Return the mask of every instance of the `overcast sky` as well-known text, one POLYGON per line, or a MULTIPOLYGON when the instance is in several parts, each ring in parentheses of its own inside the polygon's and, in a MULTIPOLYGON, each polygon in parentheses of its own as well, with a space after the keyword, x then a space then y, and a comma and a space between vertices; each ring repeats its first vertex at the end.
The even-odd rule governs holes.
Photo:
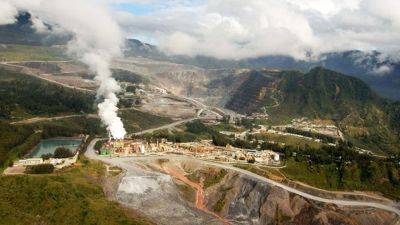
MULTIPOLYGON (((125 37, 135 38, 158 45, 167 52, 174 54, 183 54, 192 56, 203 55, 226 59, 238 59, 269 55, 289 55, 299 59, 310 59, 317 58, 323 53, 351 50, 373 51, 377 50, 390 56, 392 60, 399 61, 400 43, 400 0, 208 0, 82 0, 73 2, 79 10, 79 2, 90 2, 95 6, 107 11, 125 37)), ((26 9, 34 8, 39 19, 47 19, 48 15, 42 14, 40 8, 53 0, 0 0, 0 24, 10 23, 16 11, 11 5, 26 9)), ((105 35, 112 35, 108 29, 99 23, 105 35)), ((91 15, 85 15, 89 22, 93 22, 91 15)), ((74 17, 74 12, 68 12, 69 17, 74 17)), ((41 21, 36 21, 38 29, 41 21)))
POLYGON ((316 57, 321 53, 350 50, 354 49, 368 51, 376 50, 387 53, 396 57, 400 49, 400 0, 231 0, 198 0, 194 1, 186 0, 174 0, 170 1, 152 0, 143 1, 129 0, 104 0, 113 8, 116 19, 128 36, 135 37, 155 43, 171 53, 193 55, 201 54, 221 58, 231 58, 235 59, 275 54, 290 55, 299 59, 310 57, 316 57))

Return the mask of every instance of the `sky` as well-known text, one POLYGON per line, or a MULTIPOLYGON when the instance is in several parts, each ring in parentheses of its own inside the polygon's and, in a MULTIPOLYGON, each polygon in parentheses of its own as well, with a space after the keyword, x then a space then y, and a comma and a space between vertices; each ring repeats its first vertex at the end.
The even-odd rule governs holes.
MULTIPOLYGON (((382 60, 400 61, 400 0, 394 0, 80 0, 84 2, 94 2, 99 6, 107 8, 125 37, 138 39, 158 46, 164 51, 170 54, 187 55, 191 56, 202 55, 215 57, 221 59, 237 59, 250 58, 269 55, 288 55, 296 59, 309 60, 317 59, 325 53, 353 50, 360 50, 366 52, 378 51, 383 53, 382 60)), ((0 13, 0 23, 7 20, 14 12, 0 5, 4 12, 0 13)), ((0 2, 29 2, 29 0, 0 0, 0 2)), ((52 0, 35 0, 35 2, 44 2, 52 0)))
POLYGON ((367 52, 378 51, 384 53, 384 59, 399 60, 400 42, 400 0, 245 0, 199 0, 195 1, 183 0, 162 1, 158 0, 137 1, 133 0, 106 0, 114 12, 115 17, 128 37, 135 37, 147 42, 158 45, 161 49, 172 54, 180 54, 192 56, 203 55, 224 59, 239 59, 270 55, 288 55, 298 59, 305 59, 310 60, 317 59, 325 53, 352 50, 359 50, 367 52))

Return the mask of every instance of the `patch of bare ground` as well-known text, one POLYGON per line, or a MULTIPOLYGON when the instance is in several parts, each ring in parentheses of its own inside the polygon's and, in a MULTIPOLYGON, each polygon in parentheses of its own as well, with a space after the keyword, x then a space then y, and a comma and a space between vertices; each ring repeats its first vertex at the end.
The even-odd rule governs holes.
MULTIPOLYGON (((291 193, 285 190, 265 183, 259 182, 246 176, 233 171, 226 171, 226 174, 220 178, 215 179, 222 169, 212 167, 190 160, 172 160, 160 160, 156 163, 179 184, 183 183, 193 188, 200 196, 201 200, 196 202, 196 207, 201 208, 216 215, 231 224, 300 224, 305 225, 309 224, 334 225, 338 224, 349 225, 374 225, 378 224, 387 225, 395 224, 398 220, 397 216, 392 213, 374 208, 368 207, 340 207, 334 204, 330 204, 322 203, 310 200, 291 193), (213 181, 206 189, 204 186, 205 181, 213 176, 213 181)), ((338 197, 333 193, 317 193, 326 197, 338 197)), ((363 195, 354 197, 357 199, 363 199, 363 195)), ((345 198, 349 196, 337 196, 345 198)), ((313 190, 315 193, 319 190, 313 190)))

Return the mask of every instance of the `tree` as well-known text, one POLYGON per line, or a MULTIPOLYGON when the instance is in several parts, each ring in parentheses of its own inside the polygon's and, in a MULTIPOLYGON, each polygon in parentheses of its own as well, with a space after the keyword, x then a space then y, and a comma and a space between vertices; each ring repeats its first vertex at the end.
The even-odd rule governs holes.
POLYGON ((249 158, 248 156, 247 162, 250 163, 255 163, 255 157, 254 156, 250 156, 249 158))
POLYGON ((51 164, 38 164, 40 165, 35 165, 27 166, 25 172, 25 173, 32 174, 43 174, 52 173, 54 170, 54 166, 51 164))
POLYGON ((51 158, 52 156, 53 158, 53 154, 49 153, 41 155, 41 157, 43 160, 47 160, 51 158))
POLYGON ((217 146, 227 146, 225 145, 229 144, 229 139, 225 137, 226 136, 219 134, 215 134, 217 135, 213 135, 212 140, 213 144, 217 146))
POLYGON ((195 120, 195 121, 187 123, 186 125, 187 129, 188 132, 196 134, 212 134, 216 132, 212 130, 212 129, 208 127, 199 120, 195 120))
POLYGON ((106 141, 100 140, 96 142, 94 148, 94 149, 99 151, 103 145, 106 141))
POLYGON ((57 158, 68 158, 73 156, 74 155, 69 149, 62 147, 60 147, 56 149, 54 153, 54 157, 57 158))

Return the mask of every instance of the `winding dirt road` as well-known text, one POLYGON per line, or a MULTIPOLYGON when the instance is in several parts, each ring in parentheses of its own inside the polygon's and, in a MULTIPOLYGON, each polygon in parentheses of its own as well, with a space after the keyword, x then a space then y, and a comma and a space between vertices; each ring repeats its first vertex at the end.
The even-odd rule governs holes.
POLYGON ((52 117, 35 117, 18 121, 10 123, 10 124, 14 125, 23 124, 31 124, 46 121, 53 121, 70 118, 84 117, 89 118, 98 118, 98 115, 94 114, 79 114, 75 115, 58 116, 52 117))

